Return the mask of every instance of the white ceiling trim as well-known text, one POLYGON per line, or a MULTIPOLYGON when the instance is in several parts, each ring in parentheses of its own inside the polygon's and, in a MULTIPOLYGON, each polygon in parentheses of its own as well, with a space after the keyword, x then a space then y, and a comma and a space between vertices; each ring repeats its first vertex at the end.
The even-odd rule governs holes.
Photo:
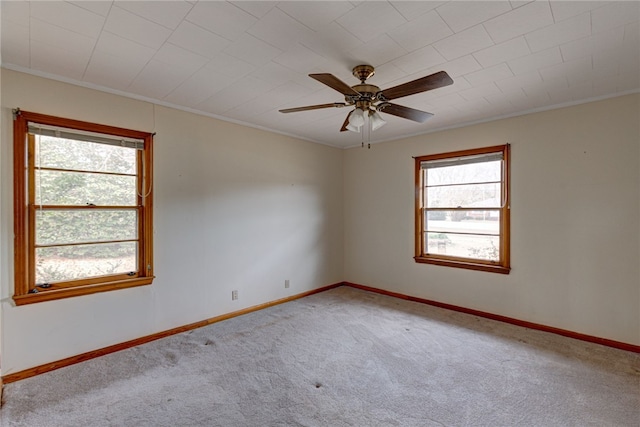
MULTIPOLYGON (((76 80, 11 64, 2 64, 2 68, 78 86, 145 102, 156 105, 191 113, 210 118, 243 126, 286 136, 339 149, 348 149, 361 147, 363 142, 342 147, 338 145, 330 144, 323 141, 316 140, 239 120, 197 110, 163 101, 86 82, 80 82, 76 80)), ((423 135, 485 123, 516 117, 589 103, 621 96, 640 93, 640 89, 635 89, 581 100, 566 102, 549 106, 545 106, 479 120, 463 122, 455 125, 439 127, 412 134, 378 140, 364 141, 365 144, 377 144, 401 140, 423 135)))
POLYGON ((114 89, 87 82, 80 81, 41 71, 26 68, 12 64, 2 64, 1 68, 19 72, 56 81, 120 96, 145 102, 156 105, 174 109, 216 119, 222 121, 260 130, 283 135, 297 139, 328 146, 335 148, 343 148, 339 146, 289 133, 246 122, 198 110, 147 97, 140 95, 114 89))
MULTIPOLYGON (((423 135, 449 130, 461 128, 478 124, 486 123, 521 116, 564 108, 623 96, 634 94, 640 94, 640 89, 634 89, 632 90, 599 96, 586 99, 561 103, 550 106, 545 106, 517 112, 474 121, 462 122, 459 124, 431 129, 427 131, 401 136, 400 137, 374 141, 365 141, 365 143, 376 144, 401 140, 423 135)), ((356 144, 343 147, 346 149, 361 147, 361 144, 356 144)))

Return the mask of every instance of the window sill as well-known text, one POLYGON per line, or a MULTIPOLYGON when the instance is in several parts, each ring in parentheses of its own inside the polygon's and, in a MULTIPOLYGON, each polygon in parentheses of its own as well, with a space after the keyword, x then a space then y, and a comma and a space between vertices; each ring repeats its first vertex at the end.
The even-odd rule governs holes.
POLYGON ((143 277, 139 278, 128 279, 102 283, 72 287, 60 289, 42 290, 37 293, 32 293, 21 295, 14 295, 13 300, 17 306, 54 300, 79 296, 96 293, 147 285, 152 283, 154 277, 143 277))
POLYGON ((459 261, 447 259, 439 259, 417 256, 414 259, 416 263, 420 263, 467 269, 490 272, 502 274, 509 274, 511 268, 505 266, 471 262, 465 261, 459 261))

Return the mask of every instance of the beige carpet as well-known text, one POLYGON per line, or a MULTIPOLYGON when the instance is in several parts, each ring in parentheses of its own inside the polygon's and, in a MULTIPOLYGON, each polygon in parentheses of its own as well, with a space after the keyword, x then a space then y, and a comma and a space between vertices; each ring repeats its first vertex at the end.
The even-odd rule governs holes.
POLYGON ((7 385, 1 416, 3 426, 463 426, 640 426, 640 355, 345 287, 339 288, 250 314, 7 385))

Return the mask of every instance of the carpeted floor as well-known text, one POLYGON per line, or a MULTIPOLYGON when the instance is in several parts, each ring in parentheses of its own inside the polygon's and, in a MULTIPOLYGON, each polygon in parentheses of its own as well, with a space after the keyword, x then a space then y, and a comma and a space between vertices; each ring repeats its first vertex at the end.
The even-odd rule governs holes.
POLYGON ((0 414, 1 426, 332 426, 640 426, 640 355, 345 287, 332 290, 92 360, 5 386, 5 403, 0 414))

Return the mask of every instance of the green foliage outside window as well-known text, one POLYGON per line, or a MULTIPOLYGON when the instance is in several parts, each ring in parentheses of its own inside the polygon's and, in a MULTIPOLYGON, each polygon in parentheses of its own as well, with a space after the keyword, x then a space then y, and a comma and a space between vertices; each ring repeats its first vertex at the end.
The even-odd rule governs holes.
POLYGON ((35 175, 36 245, 43 246, 36 250, 36 274, 38 282, 75 279, 90 276, 119 273, 137 269, 136 262, 137 244, 137 158, 135 149, 38 135, 36 139, 35 175), (93 209, 76 209, 90 205, 93 209))

